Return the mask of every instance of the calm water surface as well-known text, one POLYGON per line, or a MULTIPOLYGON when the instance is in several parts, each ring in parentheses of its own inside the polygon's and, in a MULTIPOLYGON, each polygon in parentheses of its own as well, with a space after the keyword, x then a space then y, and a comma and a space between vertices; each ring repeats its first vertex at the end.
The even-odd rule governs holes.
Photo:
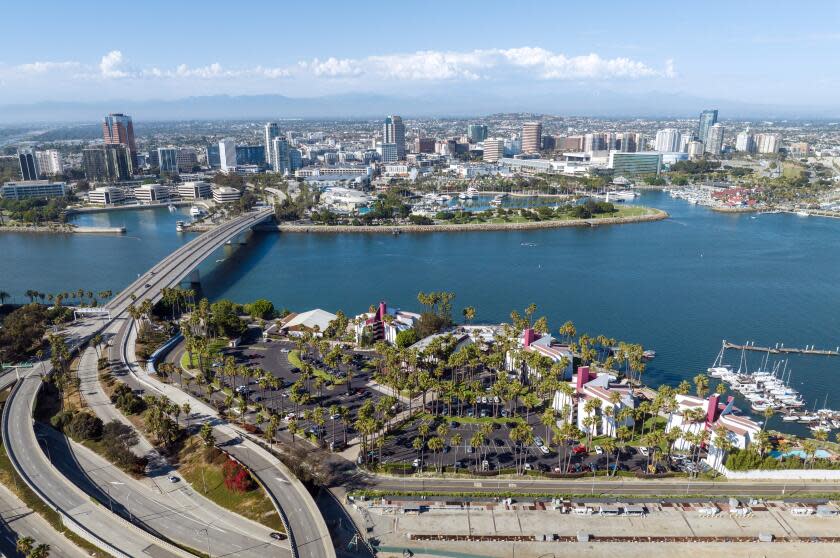
MULTIPOLYGON (((534 301, 555 331, 567 318, 574 321, 579 330, 639 343, 658 351, 645 376, 649 383, 673 382, 692 377, 710 365, 723 339, 774 345, 778 340, 789 346, 811 344, 832 349, 840 344, 837 302, 840 298, 840 261, 837 257, 840 221, 784 215, 730 215, 714 213, 655 192, 644 194, 640 203, 668 210, 672 217, 660 222, 622 226, 531 231, 385 235, 373 234, 321 235, 256 233, 246 245, 222 248, 201 267, 203 290, 211 298, 229 298, 243 302, 260 297, 271 298, 277 307, 303 310, 316 307, 356 314, 378 300, 415 310, 418 290, 448 290, 457 293, 456 306, 475 305, 478 321, 497 322, 534 301)), ((123 236, 0 234, 0 287, 21 299, 26 288, 49 292, 79 288, 117 291, 191 236, 175 233, 175 221, 188 219, 184 210, 174 215, 165 209, 90 214, 78 217, 78 224, 125 225, 129 232, 123 236)), ((822 406, 827 393, 830 407, 840 407, 837 386, 840 358, 792 357, 793 383, 805 396, 809 406, 822 406)), ((738 354, 731 354, 729 361, 737 364, 738 354)))

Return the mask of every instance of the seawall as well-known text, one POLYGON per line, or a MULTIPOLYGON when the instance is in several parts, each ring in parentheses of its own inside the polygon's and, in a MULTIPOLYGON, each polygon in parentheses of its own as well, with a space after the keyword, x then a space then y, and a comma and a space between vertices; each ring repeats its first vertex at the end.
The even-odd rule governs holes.
POLYGON ((28 226, 0 226, 0 232, 33 233, 62 234, 124 234, 126 231, 125 227, 98 227, 78 226, 66 224, 66 225, 28 226))
POLYGON ((299 233, 383 233, 387 234, 404 233, 464 232, 481 231, 532 230, 574 227, 591 227, 651 222, 665 219, 669 217, 668 213, 654 208, 653 213, 640 216, 590 219, 557 220, 515 223, 440 224, 432 225, 386 225, 380 226, 362 225, 358 226, 346 225, 300 225, 282 224, 274 226, 263 226, 259 230, 278 230, 282 232, 299 233))

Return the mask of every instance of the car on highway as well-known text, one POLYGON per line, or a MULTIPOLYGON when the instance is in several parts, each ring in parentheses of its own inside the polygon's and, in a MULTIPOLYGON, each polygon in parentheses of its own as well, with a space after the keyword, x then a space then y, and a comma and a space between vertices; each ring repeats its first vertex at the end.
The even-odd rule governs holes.
POLYGON ((285 534, 277 532, 273 532, 269 534, 272 539, 281 541, 287 539, 287 537, 285 534))

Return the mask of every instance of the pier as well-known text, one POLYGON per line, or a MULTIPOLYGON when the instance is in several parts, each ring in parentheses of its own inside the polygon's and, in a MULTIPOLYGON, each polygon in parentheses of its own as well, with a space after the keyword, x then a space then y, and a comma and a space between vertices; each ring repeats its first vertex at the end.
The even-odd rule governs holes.
POLYGON ((724 349, 744 350, 748 351, 763 352, 773 354, 799 354, 825 356, 840 356, 840 346, 834 350, 822 349, 818 349, 813 346, 807 346, 804 348, 786 347, 782 344, 778 344, 773 347, 757 346, 753 343, 741 344, 736 344, 723 340, 723 345, 724 349))

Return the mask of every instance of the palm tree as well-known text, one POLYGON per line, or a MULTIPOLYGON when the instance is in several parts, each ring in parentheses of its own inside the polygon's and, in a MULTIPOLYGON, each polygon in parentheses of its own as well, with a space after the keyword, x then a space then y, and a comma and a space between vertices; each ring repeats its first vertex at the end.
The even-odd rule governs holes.
POLYGON ((39 544, 30 551, 27 558, 48 558, 50 554, 50 546, 47 544, 39 544))
POLYGON ((0 291, 0 306, 5 305, 6 302, 11 296, 8 292, 4 291, 0 291))
POLYGON ((32 537, 26 536, 18 536, 16 543, 16 550, 20 553, 26 555, 33 549, 35 541, 32 537))
POLYGON ((475 308, 471 306, 468 306, 463 309, 462 313, 464 318, 467 323, 471 323, 475 316, 476 312, 475 308))
MULTIPOLYGON (((436 455, 443 450, 444 444, 443 439, 437 436, 430 439, 428 443, 428 446, 433 455, 436 455)), ((437 459, 436 470, 440 473, 440 459, 437 459)))

